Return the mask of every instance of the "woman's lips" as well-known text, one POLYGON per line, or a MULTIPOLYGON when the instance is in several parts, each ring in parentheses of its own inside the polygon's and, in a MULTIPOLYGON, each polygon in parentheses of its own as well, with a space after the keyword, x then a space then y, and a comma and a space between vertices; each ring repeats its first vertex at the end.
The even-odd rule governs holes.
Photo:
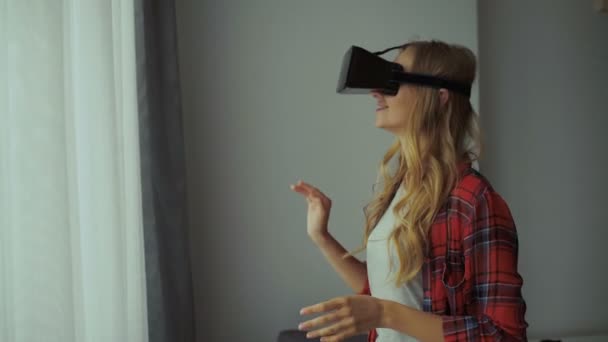
POLYGON ((376 111, 380 111, 385 109, 389 107, 385 106, 383 107, 378 107, 376 110, 376 111))

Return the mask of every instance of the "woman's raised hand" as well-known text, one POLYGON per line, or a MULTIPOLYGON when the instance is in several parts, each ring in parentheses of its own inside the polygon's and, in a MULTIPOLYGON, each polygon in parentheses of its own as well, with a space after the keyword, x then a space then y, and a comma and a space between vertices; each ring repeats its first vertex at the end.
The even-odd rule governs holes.
POLYGON ((315 187, 300 180, 295 184, 290 185, 290 188, 294 191, 302 195, 306 199, 308 204, 307 223, 307 232, 310 238, 315 242, 317 242, 329 235, 328 230, 328 223, 332 202, 328 197, 315 187))

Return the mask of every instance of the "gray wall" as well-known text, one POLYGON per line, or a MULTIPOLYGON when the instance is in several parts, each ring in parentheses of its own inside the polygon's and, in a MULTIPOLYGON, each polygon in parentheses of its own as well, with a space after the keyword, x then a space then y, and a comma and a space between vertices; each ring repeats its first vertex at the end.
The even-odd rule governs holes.
POLYGON ((298 313, 301 307, 351 292, 332 270, 306 235, 306 202, 288 188, 300 178, 317 186, 334 200, 329 229, 349 250, 358 247, 363 233, 363 207, 370 198, 378 161, 392 140, 392 135, 374 127, 375 101, 369 96, 339 96, 335 92, 340 63, 346 49, 353 43, 374 50, 399 44, 411 38, 436 38, 463 44, 477 51, 476 6, 474 0, 458 1, 323 1, 268 0, 194 1, 178 1, 179 41, 187 154, 191 224, 191 244, 194 278, 198 340, 273 341, 280 329, 295 328, 302 319, 298 313))
POLYGON ((486 149, 481 168, 510 205, 518 224, 520 243, 520 267, 524 277, 524 295, 529 307, 530 336, 552 336, 608 332, 608 286, 608 259, 605 254, 608 237, 606 203, 608 154, 606 150, 608 121, 608 16, 593 12, 592 1, 569 0, 505 1, 479 1, 480 100, 482 125, 486 135, 486 149))

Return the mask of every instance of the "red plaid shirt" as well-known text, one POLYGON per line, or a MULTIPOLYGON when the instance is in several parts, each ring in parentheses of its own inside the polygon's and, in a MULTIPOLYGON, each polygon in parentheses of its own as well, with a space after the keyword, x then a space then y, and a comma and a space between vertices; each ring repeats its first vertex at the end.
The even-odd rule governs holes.
MULTIPOLYGON (((443 318, 444 341, 527 341, 526 330, 528 325, 525 320, 526 305, 521 293, 523 280, 517 270, 518 250, 518 239, 515 225, 508 206, 499 194, 495 192, 487 180, 473 168, 469 162, 459 166, 462 176, 461 180, 453 190, 437 216, 430 230, 430 244, 422 269, 423 286, 424 294, 422 306, 424 311, 439 315, 443 318)), ((368 342, 374 342, 378 333, 374 328, 368 335, 368 342)), ((370 295, 369 280, 363 290, 357 293, 370 295)))

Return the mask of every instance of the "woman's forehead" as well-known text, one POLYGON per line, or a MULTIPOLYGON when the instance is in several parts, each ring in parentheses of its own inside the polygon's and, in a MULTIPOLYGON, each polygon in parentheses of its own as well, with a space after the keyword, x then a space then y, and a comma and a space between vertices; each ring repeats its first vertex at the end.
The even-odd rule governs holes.
POLYGON ((413 63, 414 57, 414 50, 412 47, 408 47, 400 53, 395 57, 394 62, 397 63, 401 64, 404 68, 404 70, 411 70, 411 67, 413 63))

